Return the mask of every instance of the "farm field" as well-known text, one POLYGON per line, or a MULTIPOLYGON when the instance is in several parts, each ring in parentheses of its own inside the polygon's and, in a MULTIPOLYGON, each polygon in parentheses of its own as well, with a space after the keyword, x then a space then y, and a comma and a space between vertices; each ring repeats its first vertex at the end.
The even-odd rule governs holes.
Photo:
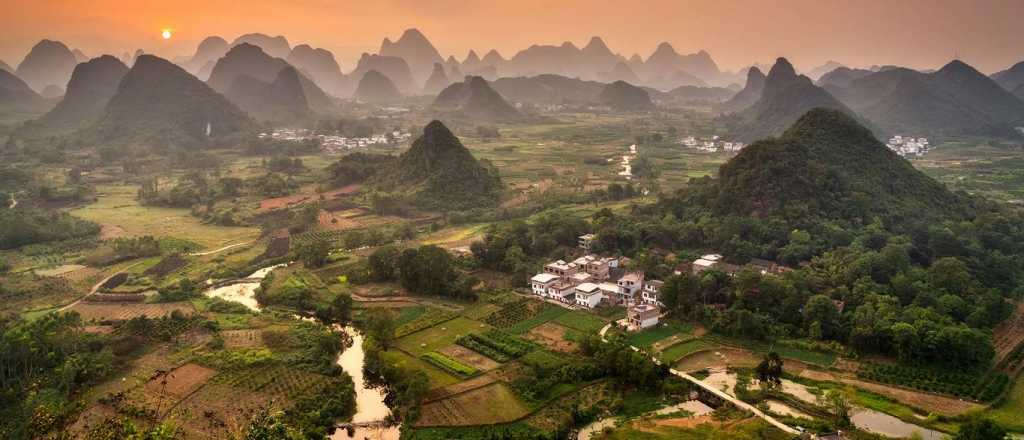
POLYGON ((499 382, 465 392, 454 396, 424 404, 421 409, 421 417, 417 422, 417 426, 423 427, 430 426, 458 426, 503 423, 515 420, 528 414, 529 408, 520 402, 505 384, 499 382))
POLYGON ((249 241, 257 237, 259 229, 248 227, 228 227, 207 225, 202 223, 185 209, 154 207, 140 205, 136 197, 138 187, 130 185, 103 185, 97 187, 97 202, 69 211, 72 215, 104 225, 117 226, 130 236, 152 235, 158 237, 185 237, 209 249, 214 249, 234 243, 249 241))
POLYGON ((68 309, 80 314, 84 322, 124 321, 139 316, 145 316, 152 318, 167 316, 176 311, 186 314, 190 314, 195 310, 191 303, 186 302, 170 303, 154 303, 150 304, 142 303, 115 303, 111 304, 101 303, 80 302, 68 309))
POLYGON ((485 324, 462 317, 457 318, 441 323, 429 328, 410 334, 399 339, 396 344, 400 349, 416 356, 454 344, 457 338, 470 333, 486 331, 489 327, 485 324))

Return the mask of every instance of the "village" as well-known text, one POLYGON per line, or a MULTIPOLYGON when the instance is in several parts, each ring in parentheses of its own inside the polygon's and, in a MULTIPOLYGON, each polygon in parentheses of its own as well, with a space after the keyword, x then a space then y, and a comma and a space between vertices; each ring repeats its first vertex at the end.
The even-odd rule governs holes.
POLYGON ((895 135, 887 141, 886 146, 901 156, 913 156, 920 157, 925 155, 932 149, 928 139, 924 137, 915 138, 911 137, 905 137, 901 135, 895 135))
POLYGON ((730 153, 736 153, 746 147, 746 144, 739 142, 723 141, 718 135, 707 138, 703 138, 699 139, 693 136, 688 136, 682 139, 680 143, 688 148, 695 149, 701 151, 714 153, 720 151, 730 153))
POLYGON ((257 135, 261 139, 269 139, 293 142, 312 140, 319 142, 322 150, 327 153, 339 153, 358 148, 363 148, 373 145, 393 145, 408 141, 411 137, 410 133, 396 130, 385 134, 376 134, 369 137, 348 137, 325 134, 319 134, 312 130, 302 129, 283 128, 276 129, 269 133, 264 132, 257 135))
MULTIPOLYGON (((545 264, 542 272, 530 278, 531 292, 542 299, 556 301, 571 308, 582 309, 594 309, 600 306, 620 306, 626 308, 626 328, 630 331, 640 331, 658 325, 664 305, 659 298, 659 293, 664 284, 662 280, 646 278, 644 271, 631 271, 627 269, 629 258, 621 257, 601 256, 590 253, 591 246, 595 237, 592 233, 579 236, 578 246, 583 255, 571 261, 559 260, 545 264)), ((745 266, 726 263, 721 254, 707 254, 688 263, 681 264, 674 269, 677 276, 685 272, 696 274, 711 269, 720 270, 731 276, 748 267, 763 274, 782 274, 793 269, 767 260, 753 259, 745 266)))

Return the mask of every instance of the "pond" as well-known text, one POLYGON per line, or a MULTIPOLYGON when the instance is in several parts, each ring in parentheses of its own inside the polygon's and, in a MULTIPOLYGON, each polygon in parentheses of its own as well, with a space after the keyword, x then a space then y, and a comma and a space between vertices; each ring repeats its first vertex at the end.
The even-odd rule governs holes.
POLYGON ((858 407, 851 410, 851 420, 855 426, 866 431, 891 437, 898 438, 906 438, 910 437, 915 433, 920 434, 922 439, 927 440, 940 440, 947 436, 943 433, 925 428, 905 422, 893 416, 874 410, 858 407))

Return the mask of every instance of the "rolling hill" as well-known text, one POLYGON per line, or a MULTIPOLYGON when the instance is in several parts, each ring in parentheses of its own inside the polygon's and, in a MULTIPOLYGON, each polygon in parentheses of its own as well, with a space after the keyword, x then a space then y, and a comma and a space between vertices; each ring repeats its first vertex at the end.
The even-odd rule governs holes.
POLYGON ((507 122, 521 119, 521 114, 513 107, 481 77, 475 76, 468 76, 463 82, 452 84, 439 93, 432 105, 433 110, 449 113, 455 113, 468 119, 494 122, 507 122))
POLYGON ((647 91, 623 81, 617 81, 606 86, 597 97, 599 101, 617 111, 641 111, 654 109, 655 107, 647 91))
POLYGON ((395 102, 402 98, 402 94, 389 77, 382 73, 375 70, 371 70, 363 74, 353 95, 355 99, 366 102, 380 104, 395 102))

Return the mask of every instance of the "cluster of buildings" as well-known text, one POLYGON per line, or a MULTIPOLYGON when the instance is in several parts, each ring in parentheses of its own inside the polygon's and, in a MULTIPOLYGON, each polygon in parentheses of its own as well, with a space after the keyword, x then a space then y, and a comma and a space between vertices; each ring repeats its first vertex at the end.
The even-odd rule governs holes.
POLYGON ((735 153, 743 149, 747 145, 741 142, 736 142, 722 141, 719 136, 714 136, 709 139, 698 139, 692 136, 688 136, 681 140, 681 144, 687 147, 707 152, 717 152, 719 151, 735 153))
POLYGON ((367 137, 350 138, 342 136, 319 134, 307 129, 290 129, 284 128, 275 130, 269 133, 261 133, 257 136, 262 139, 268 139, 296 142, 311 140, 318 141, 323 151, 330 153, 335 153, 376 144, 384 145, 395 144, 407 141, 411 138, 411 134, 398 131, 382 134, 377 134, 367 137))
POLYGON ((772 261, 755 258, 751 259, 746 265, 736 265, 725 262, 722 255, 718 254, 706 254, 690 263, 684 263, 677 267, 674 272, 677 275, 687 272, 696 274, 711 269, 715 269, 733 275, 737 273, 744 268, 750 268, 763 274, 781 274, 793 270, 790 267, 784 266, 772 261))
MULTIPOLYGON (((627 318, 631 329, 643 329, 657 324, 661 305, 658 299, 659 290, 663 285, 662 281, 645 279, 645 273, 637 271, 627 271, 624 267, 624 259, 615 257, 604 257, 588 253, 571 261, 559 260, 545 264, 543 272, 535 275, 530 279, 531 291, 538 296, 582 308, 595 308, 602 304, 627 306, 627 318)), ((588 234, 580 237, 580 246, 585 252, 589 250, 593 235, 588 234)))
POLYGON ((930 151, 931 147, 927 138, 922 137, 918 138, 908 137, 904 137, 900 135, 896 135, 887 141, 887 147, 901 156, 923 156, 930 151))

